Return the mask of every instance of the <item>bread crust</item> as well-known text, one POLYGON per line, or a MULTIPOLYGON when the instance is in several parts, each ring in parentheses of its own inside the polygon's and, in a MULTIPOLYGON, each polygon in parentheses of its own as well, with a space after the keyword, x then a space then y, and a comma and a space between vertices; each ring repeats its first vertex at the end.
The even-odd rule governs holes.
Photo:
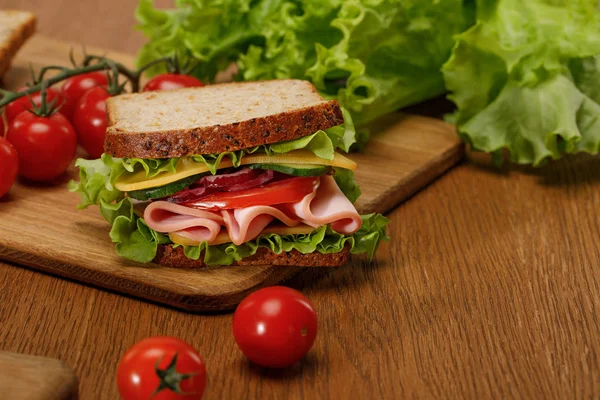
MULTIPOLYGON (((28 38, 32 36, 36 28, 36 16, 32 13, 28 13, 28 19, 18 28, 12 31, 10 36, 6 42, 0 44, 0 80, 9 69, 11 64, 12 59, 28 38)), ((24 11, 2 10, 1 12, 8 13, 15 12, 24 13, 24 11)))
POLYGON ((341 110, 337 101, 333 100, 316 105, 274 115, 246 120, 225 125, 219 125, 191 129, 150 132, 128 133, 115 128, 115 112, 110 101, 107 102, 108 127, 106 133, 104 151, 114 157, 159 158, 171 158, 202 154, 211 154, 244 149, 261 145, 296 139, 335 126, 343 124, 343 118, 341 110))
MULTIPOLYGON (((334 267, 343 265, 347 262, 349 255, 349 248, 345 247, 340 253, 326 254, 317 253, 303 254, 295 250, 276 254, 266 248, 259 248, 255 254, 232 264, 235 266, 253 266, 268 265, 281 266, 314 267, 318 266, 325 267, 334 267)), ((174 248, 173 245, 159 245, 157 253, 154 262, 163 266, 175 268, 197 268, 208 267, 202 260, 202 256, 197 260, 192 260, 185 256, 182 246, 174 248)))

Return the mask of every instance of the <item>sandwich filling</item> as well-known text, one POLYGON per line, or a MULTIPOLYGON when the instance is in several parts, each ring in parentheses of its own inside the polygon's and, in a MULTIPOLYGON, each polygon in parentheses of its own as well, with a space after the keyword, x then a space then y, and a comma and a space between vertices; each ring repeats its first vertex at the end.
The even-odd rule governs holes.
POLYGON ((114 158, 105 153, 100 160, 78 160, 76 165, 80 168, 80 182, 71 182, 70 189, 80 193, 82 198, 81 208, 98 204, 103 216, 112 226, 110 234, 119 255, 140 262, 150 262, 156 256, 158 245, 171 244, 176 247, 183 246, 185 255, 193 260, 202 257, 206 265, 227 265, 252 255, 261 247, 266 247, 277 254, 293 250, 303 253, 336 253, 349 246, 352 253, 374 254, 380 240, 387 239, 385 232, 386 218, 378 214, 360 216, 352 203, 361 195, 353 177, 355 163, 336 150, 348 151, 354 140, 354 128, 337 126, 299 139, 230 152, 165 159, 114 158))

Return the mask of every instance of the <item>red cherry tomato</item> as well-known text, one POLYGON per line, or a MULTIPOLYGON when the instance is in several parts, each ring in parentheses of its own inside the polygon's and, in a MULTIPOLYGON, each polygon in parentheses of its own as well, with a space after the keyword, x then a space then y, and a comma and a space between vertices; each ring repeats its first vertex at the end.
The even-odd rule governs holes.
POLYGON ((2 113, 0 113, 0 137, 3 137, 4 135, 5 129, 3 120, 2 113))
POLYGON ((103 152, 104 145, 105 133, 107 126, 107 121, 105 100, 111 96, 105 87, 100 86, 96 86, 86 92, 80 99, 75 110, 73 120, 73 124, 77 133, 80 144, 92 158, 100 158, 103 152))
POLYGON ((207 195, 203 197, 199 200, 185 203, 186 206, 204 209, 234 209, 260 205, 272 205, 295 202, 299 201, 307 195, 314 191, 319 180, 319 177, 296 177, 270 183, 260 186, 233 192, 220 192, 207 195))
POLYGON ((75 131, 67 119, 58 112, 49 117, 39 117, 28 111, 24 111, 15 118, 9 126, 6 137, 13 145, 17 151, 19 158, 19 174, 28 179, 36 181, 50 181, 64 173, 70 165, 75 155, 77 144, 75 131))
POLYGON ((143 89, 144 92, 148 91, 165 90, 169 90, 190 87, 195 87, 204 86, 204 84, 198 79, 192 76, 184 74, 166 73, 156 76, 147 82, 143 89))
POLYGON ((125 400, 151 399, 156 400, 194 400, 201 399, 205 389, 206 382, 204 361, 197 351, 187 343, 177 338, 164 336, 143 339, 128 350, 122 358, 117 369, 117 384, 121 397, 125 400), (162 378, 158 374, 166 375, 162 378))
MULTIPOLYGON (((9 124, 18 115, 23 111, 32 109, 31 101, 27 96, 23 96, 6 105, 5 110, 6 119, 9 124)), ((56 106, 64 106, 65 102, 64 95, 58 90, 52 87, 46 88, 46 102, 49 103, 55 99, 56 99, 56 106)), ((41 101, 41 92, 35 92, 29 95, 29 96, 36 106, 40 107, 41 101)), ((23 87, 18 90, 22 91, 27 89, 27 87, 23 87)))
POLYGON ((60 110, 61 113, 66 116, 69 120, 73 121, 73 116, 79 100, 85 93, 88 90, 94 87, 104 85, 108 85, 108 78, 106 72, 96 71, 71 77, 64 82, 61 91, 66 100, 66 102, 60 110))
POLYGON ((239 347, 246 357, 257 364, 267 367, 286 367, 300 360, 310 349, 315 339, 317 332, 317 317, 312 305, 306 297, 296 290, 281 286, 274 286, 261 289, 247 296, 238 306, 233 316, 233 331, 234 337, 239 347))
MULTIPOLYGON (((12 144, 6 139, 0 135, 0 199, 10 190, 16 179, 18 170, 18 158, 16 150, 12 144)), ((0 122, 0 128, 4 129, 3 126, 0 122)))

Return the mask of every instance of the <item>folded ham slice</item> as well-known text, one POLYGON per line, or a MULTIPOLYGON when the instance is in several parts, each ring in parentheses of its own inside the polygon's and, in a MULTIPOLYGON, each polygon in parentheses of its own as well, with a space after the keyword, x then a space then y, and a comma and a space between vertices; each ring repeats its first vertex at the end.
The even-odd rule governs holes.
POLYGON ((327 175, 320 178, 320 182, 317 188, 298 202, 273 206, 255 206, 232 210, 210 211, 202 210, 175 204, 164 201, 156 201, 151 203, 144 212, 144 218, 149 227, 159 232, 177 234, 199 242, 206 241, 211 244, 219 233, 221 226, 225 227, 233 243, 239 245, 255 238, 274 220, 278 220, 287 226, 295 226, 302 223, 316 228, 330 223, 333 230, 343 234, 351 234, 361 227, 361 219, 352 203, 346 198, 337 185, 333 177, 327 175))
POLYGON ((223 223, 223 219, 220 213, 190 208, 164 201, 157 201, 149 204, 144 211, 144 220, 149 227, 158 232, 165 233, 176 232, 191 239, 210 242, 214 240, 219 233, 223 223))
POLYGON ((233 243, 239 245, 260 235, 264 228, 276 218, 287 226, 297 226, 300 222, 296 219, 291 218, 275 206, 253 206, 240 209, 222 211, 225 226, 233 243))
POLYGON ((362 220, 352 203, 348 200, 340 189, 332 176, 328 175, 321 177, 318 189, 303 198, 300 202, 289 205, 290 209, 306 224, 315 228, 329 223, 334 231, 344 234, 350 234, 358 230, 362 224, 362 220))

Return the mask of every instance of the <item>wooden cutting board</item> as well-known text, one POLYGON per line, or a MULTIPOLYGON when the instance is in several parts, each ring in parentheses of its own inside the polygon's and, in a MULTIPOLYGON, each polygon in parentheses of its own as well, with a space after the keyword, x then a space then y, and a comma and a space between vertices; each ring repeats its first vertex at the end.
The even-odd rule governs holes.
POLYGON ((0 394, 1 399, 20 400, 75 400, 77 396, 77 379, 72 369, 59 360, 50 358, 0 351, 0 394))
MULTIPOLYGON (((95 207, 82 211, 75 209, 80 197, 66 190, 67 182, 78 175, 73 168, 57 185, 48 186, 17 183, 0 202, 0 258, 12 262, 83 282, 191 311, 231 310, 250 292, 258 288, 283 282, 299 272, 301 268, 265 266, 257 267, 224 267, 194 270, 169 269, 152 264, 146 265, 138 264, 119 258, 115 253, 108 235, 109 227, 95 207)), ((360 164, 355 177, 364 194, 356 204, 361 213, 379 212, 385 213, 429 183, 457 162, 463 154, 463 147, 451 125, 439 120, 417 116, 397 114, 379 121, 372 129, 372 139, 364 153, 349 156, 360 164)), ((28 81, 30 63, 35 70, 45 65, 67 65, 70 45, 36 35, 21 51, 4 81, 5 88, 14 89, 28 81)), ((105 54, 126 64, 133 65, 133 56, 88 47, 88 53, 105 54)))

